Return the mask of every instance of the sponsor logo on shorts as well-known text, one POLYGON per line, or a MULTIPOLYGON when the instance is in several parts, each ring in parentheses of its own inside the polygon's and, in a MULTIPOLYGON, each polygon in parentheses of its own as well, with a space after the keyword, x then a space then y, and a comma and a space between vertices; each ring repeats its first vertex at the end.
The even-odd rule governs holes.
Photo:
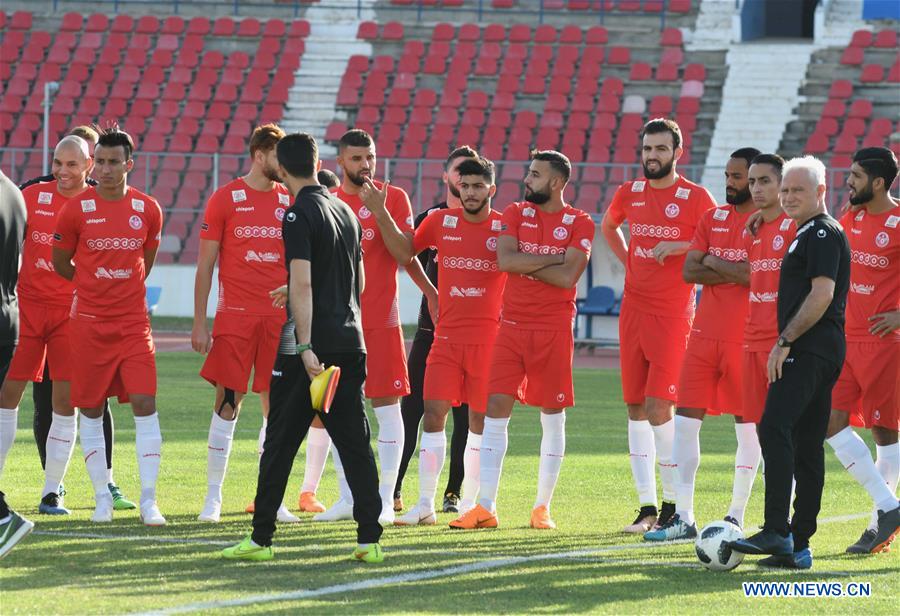
POLYGON ((873 419, 877 421, 878 420, 880 420, 881 416, 880 411, 879 409, 875 409, 873 412, 873 419))
POLYGON ((144 200, 138 199, 132 199, 132 209, 137 212, 144 212, 145 208, 145 204, 144 200))
POLYGON ((394 381, 394 388, 399 390, 400 389, 402 388, 402 381, 398 379, 394 381))
POLYGON ((33 231, 31 235, 32 241, 39 244, 48 245, 52 245, 53 235, 49 233, 45 233, 36 231, 33 231))
POLYGON ((522 210, 522 215, 525 217, 535 218, 535 209, 531 207, 527 207, 522 210))
POLYGON ((680 212, 680 209, 678 205, 674 203, 671 203, 666 206, 665 211, 665 215, 670 218, 674 218, 678 216, 680 212))
POLYGON ((854 263, 880 269, 886 269, 890 264, 890 259, 885 256, 852 250, 851 253, 851 262, 854 263))
POLYGON ((82 211, 86 213, 96 211, 96 205, 95 200, 91 199, 86 200, 81 200, 82 211))
POLYGON ((717 208, 713 213, 714 220, 722 221, 726 220, 729 214, 729 210, 724 208, 717 208))
POLYGON ((106 218, 90 218, 85 220, 86 224, 101 224, 106 222, 106 218))
POLYGON ((445 216, 442 224, 444 228, 456 228, 458 224, 458 217, 454 216, 445 216))
POLYGON ((236 238, 265 238, 280 239, 282 236, 281 229, 273 226, 240 226, 235 228, 233 232, 236 238))
POLYGON ((784 245, 784 239, 782 235, 776 235, 773 239, 772 244, 772 248, 777 251, 782 249, 784 245))
POLYGON ((670 384, 668 388, 668 392, 671 394, 675 394, 677 390, 676 391, 676 387, 674 384, 670 384))
POLYGON ((887 246, 889 242, 889 236, 886 232, 882 231, 876 235, 875 242, 877 246, 882 248, 887 246))
POLYGON ((673 227, 635 223, 630 225, 630 231, 633 236, 639 236, 655 238, 674 239, 678 238, 681 234, 679 227, 673 227))
POLYGON ((688 199, 692 190, 687 188, 679 187, 676 191, 675 198, 682 199, 688 199))
POLYGON ((129 224, 133 229, 138 230, 143 226, 143 222, 141 218, 136 215, 132 215, 129 219, 129 224))
POLYGON ((43 258, 38 258, 35 263, 35 268, 38 269, 52 272, 56 270, 52 264, 52 263, 43 258))
POLYGON ((362 206, 359 211, 358 215, 360 219, 367 219, 371 217, 371 212, 366 206, 362 206))
POLYGON ((460 257, 454 257, 444 256, 441 262, 443 267, 451 269, 483 271, 498 271, 498 267, 495 261, 484 259, 460 257))
POLYGON ((494 252, 497 250, 497 237, 491 237, 486 240, 486 247, 489 251, 494 252))
POLYGON ((751 291, 749 294, 749 301, 752 303, 772 303, 777 302, 778 295, 778 291, 772 292, 765 292, 757 293, 751 291))
POLYGON ((98 279, 122 280, 131 278, 133 270, 130 268, 110 268, 98 267, 95 273, 95 277, 98 279))
POLYGON ((450 297, 481 297, 485 294, 486 290, 485 288, 478 288, 474 287, 464 288, 460 288, 456 286, 451 286, 450 293, 450 297))
POLYGON ((278 200, 279 204, 287 206, 290 205, 290 198, 288 194, 284 193, 279 193, 278 196, 278 200))
POLYGON ((900 221, 900 216, 896 215, 889 216, 885 222, 885 226, 891 228, 897 228, 900 221))
POLYGON ((375 233, 373 229, 364 229, 362 232, 362 240, 366 241, 370 241, 374 240, 375 236, 375 233))
POLYGON ((565 394, 563 393, 558 393, 556 397, 557 401, 559 402, 563 402, 565 399, 565 394))
POLYGON ((237 190, 232 190, 232 198, 234 203, 242 202, 247 200, 246 192, 242 189, 237 190))
POLYGON ((562 218, 562 224, 566 225, 570 225, 574 222, 575 218, 575 216, 571 214, 564 214, 562 218))
POLYGON ((276 252, 259 252, 252 250, 247 250, 244 261, 252 262, 277 263, 281 261, 281 255, 276 252))
POLYGON ((633 181, 631 188, 631 192, 644 192, 646 182, 644 181, 633 181))
POLYGON ((738 262, 747 260, 747 252, 745 249, 710 247, 709 254, 730 262, 738 262))
POLYGON ((863 295, 871 295, 875 290, 875 285, 868 285, 856 283, 851 282, 850 288, 850 292, 851 292, 863 295))
POLYGON ((140 249, 144 243, 143 239, 139 238, 98 238, 94 239, 89 239, 85 242, 88 248, 94 250, 133 250, 140 249))
POLYGON ((771 272, 780 270, 782 260, 777 258, 770 258, 768 259, 762 259, 752 260, 750 263, 751 272, 771 272))
POLYGON ((779 229, 781 231, 786 231, 790 228, 792 221, 791 219, 787 218, 781 222, 779 229))
POLYGON ((568 230, 564 227, 556 227, 553 232, 554 237, 558 240, 565 240, 568 236, 568 230))
POLYGON ((48 205, 52 203, 53 194, 45 192, 40 192, 38 196, 38 204, 48 205))
POLYGON ((280 207, 274 211, 275 218, 279 221, 283 221, 285 214, 285 209, 280 207))
POLYGON ((496 220, 492 220, 491 227, 491 231, 502 231, 503 229, 502 221, 500 220, 494 219, 496 220))

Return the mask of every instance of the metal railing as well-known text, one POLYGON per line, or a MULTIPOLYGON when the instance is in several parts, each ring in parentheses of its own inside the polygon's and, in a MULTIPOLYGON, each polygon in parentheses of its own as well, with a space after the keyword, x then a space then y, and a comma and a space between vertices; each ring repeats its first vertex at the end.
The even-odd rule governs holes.
MULTIPOLYGON (((581 0, 577 3, 584 8, 574 9, 569 7, 569 0, 515 0, 513 5, 507 8, 495 8, 490 0, 464 0, 460 6, 448 6, 435 3, 426 4, 423 0, 413 0, 410 4, 396 5, 384 0, 375 6, 356 0, 356 17, 361 20, 364 10, 374 9, 380 12, 416 11, 416 20, 420 22, 425 18, 433 20, 446 20, 450 16, 465 14, 467 18, 473 15, 479 23, 486 20, 495 21, 513 16, 536 17, 541 24, 547 16, 578 16, 603 24, 606 17, 611 14, 632 15, 641 14, 658 17, 661 31, 665 27, 670 0, 581 0)), ((328 0, 279 0, 266 2, 261 0, 96 0, 92 4, 111 6, 112 12, 117 13, 128 8, 152 7, 155 11, 169 6, 171 14, 201 15, 226 15, 246 17, 283 16, 299 17, 312 8, 347 10, 352 4, 335 2, 328 0)), ((52 12, 69 11, 67 5, 84 4, 76 0, 52 0, 52 12)))

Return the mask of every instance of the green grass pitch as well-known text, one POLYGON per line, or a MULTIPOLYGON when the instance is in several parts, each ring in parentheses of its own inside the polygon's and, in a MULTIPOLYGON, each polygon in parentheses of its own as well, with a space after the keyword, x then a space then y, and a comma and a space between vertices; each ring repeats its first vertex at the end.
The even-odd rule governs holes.
MULTIPOLYGON (((633 519, 636 503, 627 453, 626 419, 616 371, 579 370, 576 374, 577 407, 568 412, 567 454, 552 508, 558 531, 537 531, 527 528, 537 474, 540 428, 535 409, 517 408, 510 427, 510 449, 503 472, 498 505, 501 529, 463 533, 447 529, 450 514, 440 514, 438 526, 406 529, 387 528, 382 539, 387 561, 377 567, 347 560, 355 544, 354 523, 313 524, 305 513, 300 524, 280 526, 275 538, 276 560, 269 563, 225 562, 217 552, 248 533, 250 517, 242 511, 253 496, 256 482, 256 437, 260 422, 258 399, 249 397, 239 423, 226 484, 222 523, 213 526, 195 521, 205 493, 206 438, 213 391, 197 375, 202 358, 193 354, 159 354, 159 405, 164 442, 158 501, 170 524, 163 528, 144 528, 135 512, 117 512, 112 524, 94 525, 89 520, 94 504, 78 445, 66 479, 70 518, 39 517, 36 511, 43 479, 32 438, 30 398, 22 403, 16 442, 4 471, 3 486, 10 504, 37 523, 36 530, 0 564, 0 613, 5 614, 47 614, 128 613, 166 610, 244 614, 271 613, 581 613, 678 614, 781 613, 893 613, 900 604, 900 573, 897 553, 858 558, 842 553, 864 527, 870 500, 827 449, 827 476, 819 532, 813 539, 814 571, 789 573, 759 569, 749 557, 735 572, 717 574, 700 568, 691 545, 651 546, 617 531, 633 519), (816 581, 871 582, 872 594, 866 598, 744 598, 742 581, 816 581)), ((730 418, 709 418, 703 429, 696 507, 700 525, 724 515, 731 496, 734 434, 730 418)), ((116 407, 116 480, 126 495, 137 500, 139 489, 130 410, 116 407)), ((301 448, 285 499, 294 510, 304 465, 301 448)), ((763 485, 758 477, 748 513, 748 525, 761 522, 763 485)), ((336 498, 335 474, 329 463, 318 496, 328 504, 336 498)), ((416 461, 411 464, 404 495, 407 505, 416 502, 416 461)))

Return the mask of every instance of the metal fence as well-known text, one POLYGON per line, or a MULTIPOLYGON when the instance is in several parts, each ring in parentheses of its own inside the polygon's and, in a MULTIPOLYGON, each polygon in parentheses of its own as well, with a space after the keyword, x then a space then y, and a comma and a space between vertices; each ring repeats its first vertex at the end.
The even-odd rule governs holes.
MULTIPOLYGON (((209 195, 222 185, 247 171, 247 155, 185 154, 138 152, 134 169, 130 176, 130 183, 140 190, 146 190, 158 197, 166 211, 201 212, 209 195)), ((577 206, 592 213, 604 212, 614 188, 623 182, 641 176, 640 164, 602 163, 574 163, 572 180, 564 196, 577 206)), ((445 191, 441 178, 445 160, 387 158, 379 160, 378 174, 407 191, 417 213, 444 199, 445 191)), ((0 167, 15 182, 20 183, 42 174, 43 151, 39 148, 18 148, 2 147, 0 151, 0 167)), ((510 202, 522 197, 522 181, 529 163, 525 161, 495 161, 497 169, 498 202, 510 202)), ((830 211, 838 210, 846 201, 845 181, 848 168, 828 169, 827 205, 830 211)), ((706 169, 702 164, 679 165, 679 172, 692 181, 700 182, 706 169)), ((322 165, 339 173, 334 161, 326 160, 322 165)), ((714 194, 724 193, 720 186, 710 186, 714 194)), ((709 168, 724 173, 724 167, 709 168)), ((894 191, 900 193, 900 184, 894 191)))

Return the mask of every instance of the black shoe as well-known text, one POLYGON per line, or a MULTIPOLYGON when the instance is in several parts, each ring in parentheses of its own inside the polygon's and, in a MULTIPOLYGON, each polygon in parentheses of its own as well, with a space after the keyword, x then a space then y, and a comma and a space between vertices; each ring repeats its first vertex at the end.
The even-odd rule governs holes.
POLYGON ((876 536, 876 531, 872 529, 867 528, 855 543, 846 548, 845 552, 849 554, 869 554, 872 543, 876 536))
POLYGON ((728 543, 733 550, 741 553, 755 555, 761 555, 765 554, 791 556, 794 551, 793 538, 791 534, 785 537, 772 530, 764 529, 750 537, 728 543))
POLYGON ((674 503, 663 501, 656 524, 654 526, 654 530, 661 528, 667 525, 675 513, 676 508, 674 503))
POLYGON ((443 505, 442 509, 444 513, 459 513, 459 497, 456 493, 449 492, 444 496, 443 505))
POLYGON ((900 530, 900 506, 888 511, 878 511, 878 521, 876 533, 869 550, 871 554, 888 551, 892 542, 900 530))
POLYGON ((728 522, 736 526, 740 529, 742 529, 742 527, 740 523, 734 517, 730 516, 725 516, 724 519, 725 522, 728 522))
POLYGON ((758 562, 759 566, 779 568, 806 570, 812 567, 813 560, 811 551, 808 547, 788 555, 773 555, 763 559, 758 562))

